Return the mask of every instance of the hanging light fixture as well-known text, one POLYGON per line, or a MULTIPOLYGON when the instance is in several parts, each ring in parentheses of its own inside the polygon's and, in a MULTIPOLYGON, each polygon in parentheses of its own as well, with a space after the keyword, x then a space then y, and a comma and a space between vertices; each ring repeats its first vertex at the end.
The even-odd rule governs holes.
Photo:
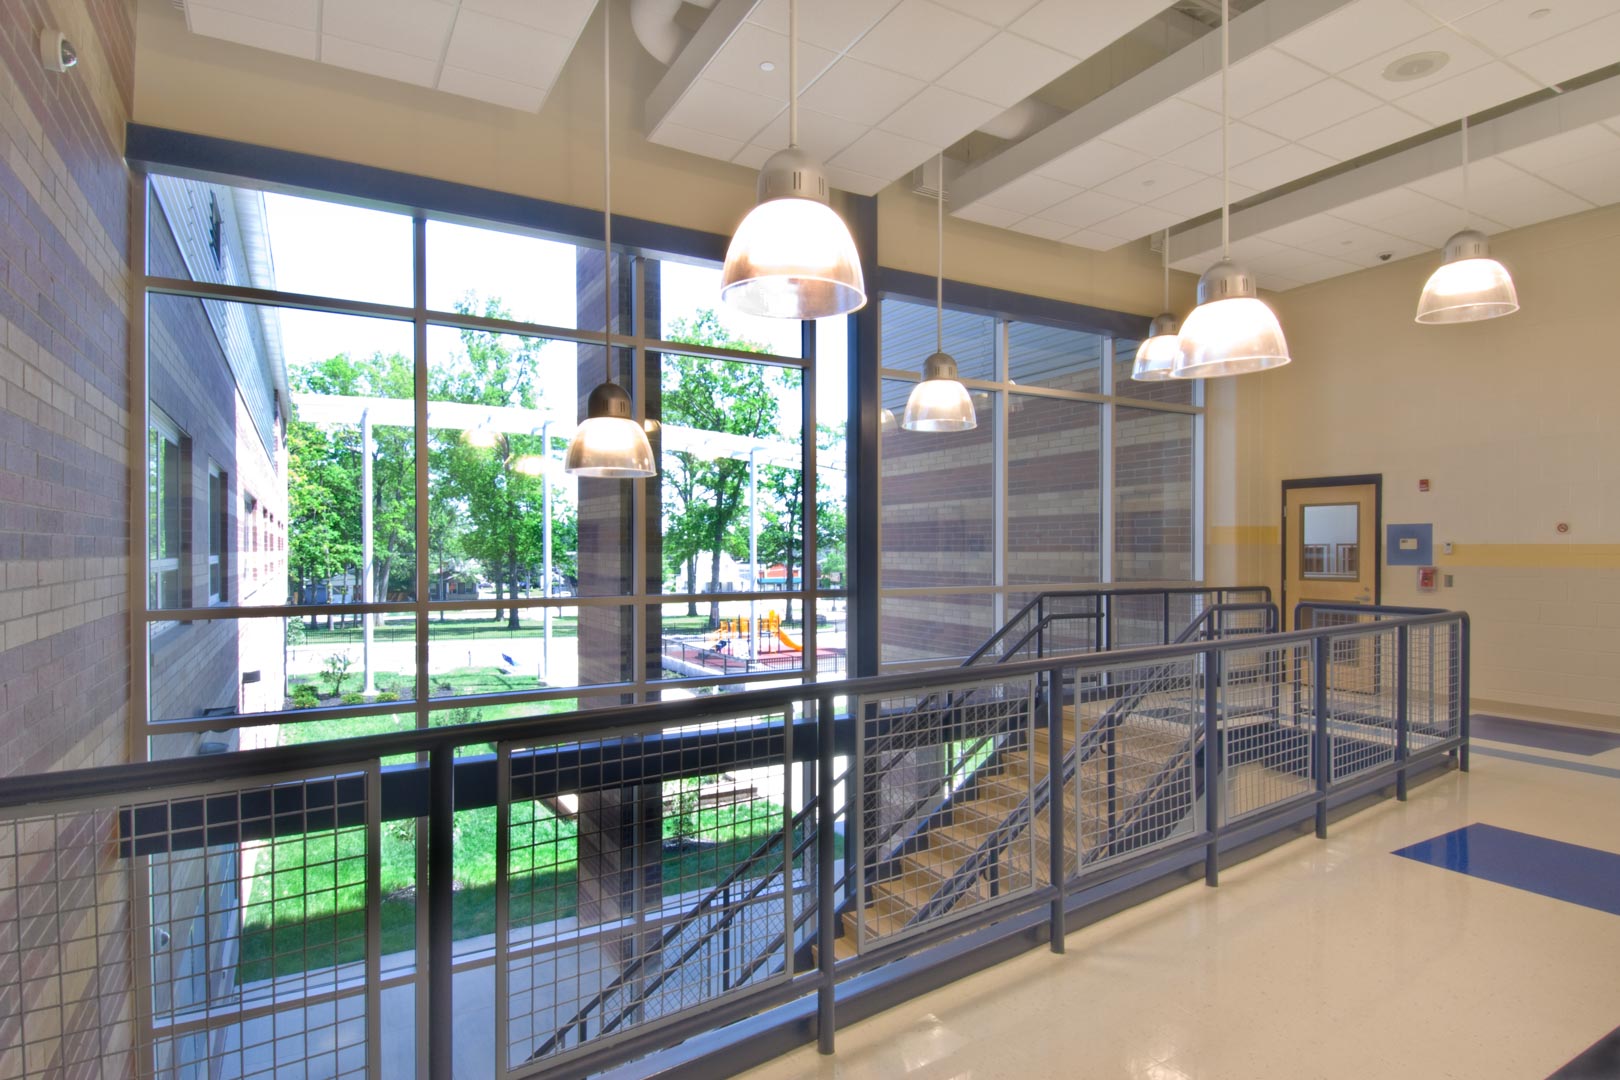
POLYGON ((1488 240, 1482 232, 1466 227, 1469 215, 1468 152, 1468 121, 1466 115, 1461 124, 1463 210, 1465 228, 1448 239, 1444 248, 1442 263, 1427 280, 1419 300, 1416 321, 1421 324, 1445 324, 1478 321, 1512 314, 1519 309, 1514 283, 1505 266, 1489 256, 1488 240))
POLYGON ((1179 322, 1169 310, 1169 229, 1164 231, 1162 246, 1164 311, 1151 321, 1147 338, 1140 344, 1135 357, 1132 378, 1138 381, 1162 381, 1172 378, 1174 363, 1179 351, 1179 322))
POLYGON ((936 351, 924 363, 922 380, 911 390, 901 423, 902 428, 911 431, 940 432, 969 430, 976 427, 976 415, 971 396, 960 381, 956 361, 943 350, 943 227, 944 169, 942 153, 939 157, 939 179, 936 197, 937 249, 936 301, 936 351))
POLYGON ((641 478, 656 475, 656 467, 645 429, 633 419, 629 394, 614 382, 612 334, 613 316, 611 173, 610 54, 610 3, 603 3, 604 206, 604 337, 605 381, 593 389, 587 399, 587 418, 578 425, 564 455, 564 472, 575 475, 606 478, 641 478))
POLYGON ((764 162, 757 183, 758 205, 747 215, 730 241, 721 281, 721 299, 746 314, 788 319, 813 319, 844 314, 858 309, 866 303, 863 275, 855 245, 847 226, 830 206, 827 179, 821 164, 798 147, 797 1, 789 0, 789 146, 764 162))
POLYGON ((1291 360, 1282 330, 1273 311, 1258 297, 1254 275, 1231 260, 1230 242, 1229 81, 1229 0, 1222 0, 1221 42, 1222 156, 1223 197, 1222 208, 1222 258, 1203 274, 1198 285, 1198 304, 1182 326, 1172 373, 1175 378, 1202 378, 1258 372, 1287 364, 1291 360))

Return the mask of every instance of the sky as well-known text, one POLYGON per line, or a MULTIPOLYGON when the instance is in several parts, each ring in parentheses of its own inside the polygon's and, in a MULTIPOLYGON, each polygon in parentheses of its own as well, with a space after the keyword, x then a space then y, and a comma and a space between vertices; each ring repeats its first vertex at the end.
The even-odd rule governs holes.
MULTIPOLYGON (((268 192, 265 196, 277 287, 286 291, 403 306, 412 304, 412 230, 409 216, 268 192)), ((470 290, 482 297, 498 296, 513 318, 562 327, 575 326, 575 266, 572 246, 524 235, 433 221, 427 227, 428 303, 433 308, 448 310, 470 290)), ((345 351, 355 355, 397 351, 410 356, 413 332, 407 322, 283 309, 280 314, 284 357, 291 370, 345 351)), ((725 328, 738 336, 792 356, 799 352, 799 323, 737 314, 718 300, 720 268, 665 261, 661 278, 664 335, 674 320, 711 307, 725 328)), ((842 425, 847 415, 845 378, 847 349, 842 317, 818 325, 817 413, 821 424, 842 425)), ((577 402, 575 346, 554 341, 539 353, 549 370, 544 392, 562 402, 577 402)), ((445 363, 460 341, 454 332, 429 332, 429 364, 445 363)), ((801 411, 797 394, 789 394, 781 402, 784 426, 797 428, 801 411)))

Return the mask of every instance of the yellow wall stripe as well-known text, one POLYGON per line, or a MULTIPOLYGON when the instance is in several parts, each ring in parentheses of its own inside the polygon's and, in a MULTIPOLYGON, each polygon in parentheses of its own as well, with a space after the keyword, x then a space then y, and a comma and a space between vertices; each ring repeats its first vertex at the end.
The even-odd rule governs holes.
POLYGON ((1280 530, 1278 526, 1270 525, 1223 525, 1208 527, 1206 543, 1212 545, 1280 545, 1280 530))
POLYGON ((1437 545, 1434 557, 1439 566, 1569 569, 1620 569, 1620 544, 1465 544, 1457 543, 1449 556, 1441 553, 1437 545))

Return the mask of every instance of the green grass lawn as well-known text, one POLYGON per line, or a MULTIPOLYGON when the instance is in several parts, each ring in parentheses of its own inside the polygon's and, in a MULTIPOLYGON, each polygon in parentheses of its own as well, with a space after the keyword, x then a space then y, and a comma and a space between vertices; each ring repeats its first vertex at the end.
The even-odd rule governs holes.
MULTIPOLYGON (((518 629, 512 629, 508 619, 451 617, 430 619, 429 634, 431 642, 439 643, 462 640, 491 640, 538 637, 544 634, 544 619, 530 610, 520 618, 518 629)), ((324 626, 303 628, 303 645, 315 645, 360 642, 363 630, 357 621, 328 629, 324 626)), ((414 639, 415 615, 390 615, 379 619, 374 628, 374 639, 382 641, 409 641, 414 639)), ((710 629, 708 615, 704 613, 696 616, 662 616, 662 630, 670 634, 702 633, 710 629)), ((577 616, 555 615, 551 623, 554 638, 573 638, 577 636, 577 616)), ((799 626, 797 622, 782 624, 789 629, 799 626)))

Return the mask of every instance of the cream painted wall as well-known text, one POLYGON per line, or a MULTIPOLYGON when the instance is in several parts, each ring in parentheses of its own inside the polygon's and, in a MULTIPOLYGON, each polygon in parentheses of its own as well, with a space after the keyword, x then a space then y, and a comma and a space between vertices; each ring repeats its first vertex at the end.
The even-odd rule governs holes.
POLYGON ((1383 474, 1385 523, 1433 522, 1437 564, 1456 584, 1432 594, 1418 592, 1412 567, 1385 567, 1383 597, 1387 603, 1441 605, 1469 610, 1475 623, 1473 691, 1477 699, 1620 716, 1620 358, 1614 344, 1615 290, 1620 281, 1620 207, 1609 207, 1493 237, 1493 251, 1514 273, 1523 310, 1507 318, 1454 327, 1420 327, 1411 320, 1418 294, 1438 255, 1418 257, 1274 296, 1295 361, 1286 368, 1210 388, 1209 555, 1211 580, 1260 578, 1278 586, 1280 484, 1283 479, 1357 473, 1383 474), (1431 492, 1418 493, 1418 479, 1431 479, 1431 492), (1451 557, 1439 552, 1445 540, 1457 545, 1451 557))
MULTIPOLYGON (((601 112, 600 23, 593 18, 546 104, 538 114, 529 114, 190 34, 169 0, 139 0, 134 118, 137 122, 344 160, 586 207, 601 208, 601 112)), ((663 70, 635 41, 626 16, 615 12, 614 209, 628 215, 729 234, 754 202, 754 171, 646 142, 642 106, 663 70)), ((947 217, 947 273, 960 280, 1148 315, 1161 310, 1161 281, 1157 260, 1141 242, 1111 253, 1095 253, 947 217)), ((929 274, 935 269, 933 204, 898 185, 879 197, 879 254, 885 264, 929 274)), ((1174 275, 1189 303, 1194 278, 1174 275)))

